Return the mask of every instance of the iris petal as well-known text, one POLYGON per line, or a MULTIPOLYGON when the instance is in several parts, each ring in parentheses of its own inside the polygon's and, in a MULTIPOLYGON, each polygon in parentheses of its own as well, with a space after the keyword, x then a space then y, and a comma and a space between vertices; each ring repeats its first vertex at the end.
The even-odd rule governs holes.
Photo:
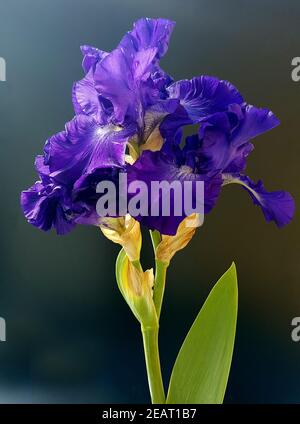
POLYGON ((199 133, 199 154, 201 158, 203 169, 209 170, 218 169, 226 173, 235 173, 244 171, 246 164, 246 160, 249 154, 253 150, 253 146, 250 142, 251 139, 275 127, 279 122, 273 113, 267 109, 260 109, 250 105, 241 107, 237 105, 231 108, 226 112, 215 113, 207 118, 200 128, 199 133))
MULTIPOLYGON (((162 234, 175 235, 180 222, 185 218, 183 198, 181 208, 182 214, 178 216, 174 213, 176 200, 171 192, 170 205, 170 216, 163 216, 160 209, 159 216, 153 216, 150 206, 157 205, 161 205, 162 201, 162 192, 159 192, 156 198, 151 197, 151 183, 155 181, 160 182, 165 181, 169 183, 177 181, 182 185, 186 181, 204 181, 204 210, 206 213, 210 211, 214 205, 216 201, 220 191, 222 181, 220 175, 210 177, 194 173, 192 169, 183 164, 179 164, 175 155, 166 154, 160 151, 153 152, 151 151, 144 151, 140 158, 132 165, 127 165, 128 183, 138 180, 144 182, 148 188, 148 199, 149 211, 148 216, 138 216, 134 217, 149 228, 159 230, 162 234)), ((194 185, 192 195, 194 197, 194 185)))
POLYGON ((247 176, 230 174, 224 174, 224 184, 235 183, 242 185, 244 189, 246 189, 250 195, 255 205, 260 206, 267 221, 274 221, 278 227, 282 227, 289 223, 293 217, 295 209, 295 203, 293 197, 288 192, 282 191, 278 191, 268 192, 264 187, 262 181, 255 183, 247 176))
POLYGON ((120 47, 124 48, 128 52, 135 52, 155 47, 157 50, 156 56, 158 60, 166 53, 171 35, 176 22, 165 19, 158 19, 142 18, 134 23, 133 29, 124 36, 120 43, 120 47))
POLYGON ((104 126, 99 126, 92 117, 84 115, 78 115, 66 124, 65 131, 59 133, 49 139, 47 145, 47 159, 52 177, 65 184, 68 180, 71 185, 83 174, 88 174, 99 168, 117 167, 123 165, 125 161, 125 154, 126 144, 128 140, 135 132, 135 126, 129 126, 124 129, 111 124, 104 126))
POLYGON ((87 45, 83 45, 82 47, 81 45, 81 51, 83 55, 83 60, 82 65, 85 72, 86 73, 87 73, 91 70, 89 69, 94 69, 95 65, 105 57, 108 53, 104 51, 98 49, 98 48, 87 45))
POLYGON ((73 229, 76 225, 68 215, 69 208, 67 195, 65 191, 62 187, 51 184, 44 186, 41 182, 37 182, 30 188, 21 193, 21 204, 24 214, 28 221, 28 222, 42 230, 47 231, 54 227, 55 227, 58 234, 62 235, 67 233, 73 229))
POLYGON ((90 74, 89 74, 81 80, 73 84, 72 99, 75 113, 78 115, 83 114, 91 115, 98 123, 103 124, 107 123, 108 119, 108 115, 102 105, 100 101, 100 97, 94 86, 94 81, 90 74))
POLYGON ((95 86, 100 95, 110 100, 114 108, 114 123, 123 123, 126 117, 131 120, 138 121, 140 127, 142 127, 142 123, 144 111, 147 107, 152 105, 160 98, 163 82, 168 83, 169 79, 164 72, 161 71, 158 65, 158 60, 166 51, 174 23, 170 21, 162 19, 148 19, 144 18, 136 22, 134 28, 123 37, 118 47, 98 62, 94 72, 95 86))
POLYGON ((230 104, 242 104, 243 99, 239 92, 231 83, 209 76, 201 76, 188 80, 182 80, 174 83, 168 88, 169 94, 171 98, 178 98, 193 123, 201 121, 202 118, 214 113, 226 110, 230 104))

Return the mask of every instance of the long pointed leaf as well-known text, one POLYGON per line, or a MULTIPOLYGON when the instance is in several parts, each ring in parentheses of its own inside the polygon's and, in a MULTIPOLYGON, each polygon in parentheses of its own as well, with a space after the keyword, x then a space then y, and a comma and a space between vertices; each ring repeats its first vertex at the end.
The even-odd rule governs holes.
POLYGON ((192 326, 182 346, 175 363, 172 374, 166 403, 173 404, 179 403, 184 404, 219 404, 223 402, 229 374, 233 351, 236 327, 238 298, 236 270, 234 262, 229 269, 214 286, 192 326))

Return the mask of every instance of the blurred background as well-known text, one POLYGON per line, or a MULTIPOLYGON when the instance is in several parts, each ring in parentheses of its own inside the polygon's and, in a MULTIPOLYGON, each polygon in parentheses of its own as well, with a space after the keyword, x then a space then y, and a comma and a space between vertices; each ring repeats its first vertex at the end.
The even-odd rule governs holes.
MULTIPOLYGON (((171 18, 177 22, 168 52, 162 62, 163 68, 176 79, 189 78, 203 73, 229 80, 238 87, 249 103, 270 108, 282 120, 279 127, 255 140, 256 148, 249 160, 248 173, 255 179, 262 178, 268 190, 287 189, 294 195, 297 205, 300 194, 300 156, 299 123, 300 84, 291 80, 291 59, 300 55, 299 33, 300 5, 299 0, 163 0, 142 1, 131 0, 0 0, 0 54, 7 62, 7 82, 0 82, 0 158, 1 186, 0 316, 7 320, 7 342, 0 342, 0 402, 95 402, 104 403, 149 402, 143 354, 138 325, 118 291, 114 276, 114 262, 119 248, 104 238, 95 227, 79 227, 66 237, 59 237, 52 233, 44 233, 26 223, 19 206, 19 194, 36 180, 33 164, 34 156, 42 152, 44 141, 72 118, 71 88, 74 81, 82 77, 80 44, 90 44, 105 50, 112 50, 135 20, 142 16, 171 18)), ((300 403, 300 344, 291 340, 291 319, 300 315, 300 227, 298 210, 292 223, 279 231, 273 223, 266 223, 260 210, 253 205, 247 193, 235 185, 224 189, 217 205, 187 248, 176 256, 169 270, 160 334, 161 358, 166 385, 180 345, 212 286, 234 260, 237 266, 239 282, 239 315, 235 351, 225 403, 300 403)), ((144 264, 150 266, 152 259, 150 245, 147 241, 144 252, 144 264)))

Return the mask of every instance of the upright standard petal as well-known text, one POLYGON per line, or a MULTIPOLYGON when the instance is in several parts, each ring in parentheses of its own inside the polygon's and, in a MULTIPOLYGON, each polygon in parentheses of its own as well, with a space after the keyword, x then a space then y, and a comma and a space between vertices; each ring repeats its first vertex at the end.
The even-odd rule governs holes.
POLYGON ((128 56, 125 50, 117 48, 102 60, 97 66, 94 74, 95 86, 99 94, 109 100, 112 104, 114 108, 114 123, 124 123, 125 118, 140 122, 143 117, 143 109, 146 101, 153 104, 155 99, 159 99, 159 93, 149 79, 151 72, 152 62, 156 54, 156 48, 150 48, 136 53, 134 57, 128 56))
POLYGON ((225 111, 230 104, 243 104, 243 98, 235 87, 227 81, 220 80, 217 78, 203 75, 189 80, 182 80, 174 83, 168 87, 168 90, 170 98, 176 98, 180 100, 180 103, 187 113, 192 123, 200 122, 204 118, 214 113, 225 111))
POLYGON ((72 98, 75 114, 86 114, 92 116, 98 123, 103 124, 107 123, 112 112, 112 106, 108 100, 100 96, 95 87, 94 77, 94 73, 97 63, 102 61, 109 53, 100 50, 94 47, 86 45, 80 47, 84 57, 82 65, 86 74, 84 78, 74 83, 72 91, 72 98))
POLYGON ((120 43, 120 47, 124 48, 128 53, 132 53, 151 48, 156 48, 156 58, 159 59, 165 54, 168 48, 169 42, 175 23, 175 22, 165 19, 159 19, 141 18, 133 24, 133 29, 124 36, 120 43))
POLYGON ((81 47, 81 51, 83 55, 83 57, 82 66, 86 74, 87 73, 91 70, 90 69, 94 70, 96 64, 104 58, 108 53, 104 51, 98 49, 98 48, 87 45, 82 45, 81 47))
POLYGON ((114 115, 113 119, 115 123, 123 123, 125 119, 137 122, 139 127, 143 128, 143 117, 146 109, 167 96, 166 87, 171 81, 170 77, 159 68, 158 62, 161 56, 166 52, 169 40, 174 24, 173 22, 162 19, 148 19, 144 18, 136 22, 132 31, 128 32, 121 41, 118 47, 96 64, 94 75, 95 86, 99 94, 111 102, 114 109, 114 115))

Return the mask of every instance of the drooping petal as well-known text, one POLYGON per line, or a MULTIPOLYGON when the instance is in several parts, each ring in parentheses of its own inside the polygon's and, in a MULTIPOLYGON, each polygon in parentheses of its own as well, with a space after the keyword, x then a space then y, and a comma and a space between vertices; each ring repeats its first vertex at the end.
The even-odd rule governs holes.
POLYGON ((195 185, 196 181, 204 181, 204 200, 203 211, 207 212, 212 208, 216 201, 220 191, 222 181, 220 175, 208 178, 207 176, 193 173, 192 169, 184 165, 178 163, 175 157, 171 157, 160 150, 155 152, 149 151, 144 151, 140 158, 132 165, 127 165, 128 184, 135 181, 141 181, 145 183, 147 187, 146 197, 147 195, 148 212, 134 217, 150 229, 155 229, 159 231, 163 234, 174 235, 181 221, 187 216, 186 211, 183 192, 184 188, 184 182, 188 181, 192 182, 191 193, 194 202, 196 190, 195 185), (170 207, 168 217, 162 211, 162 206, 164 193, 161 191, 153 193, 152 186, 153 181, 159 183, 166 182, 170 184, 178 182, 181 194, 178 199, 171 189, 169 200, 170 207), (157 217, 153 212, 154 208, 158 211, 157 217))
POLYGON ((114 167, 112 168, 97 168, 92 173, 83 175, 75 182, 73 190, 73 209, 76 209, 77 213, 74 221, 79 224, 90 225, 99 225, 102 221, 103 217, 116 217, 123 216, 127 212, 119 213, 119 201, 120 197, 117 195, 123 196, 123 192, 127 187, 125 186, 119 187, 119 173, 125 173, 125 168, 118 168, 114 167), (113 211, 103 216, 97 209, 97 203, 103 193, 98 192, 97 187, 100 182, 112 183, 115 188, 116 198, 113 192, 110 200, 110 204, 113 204, 113 211))
POLYGON ((73 229, 76 225, 72 220, 70 214, 69 201, 66 193, 63 187, 50 184, 45 186, 41 182, 37 182, 30 188, 21 193, 21 206, 25 216, 29 223, 45 231, 47 231, 54 227, 58 234, 62 235, 67 233, 73 229))
POLYGON ((45 162, 45 156, 43 155, 37 155, 35 159, 35 168, 40 177, 42 183, 45 184, 50 183, 51 180, 49 176, 50 172, 49 167, 45 162))
POLYGON ((232 136, 232 143, 235 147, 239 146, 252 139, 272 129, 277 126, 280 122, 276 116, 269 109, 257 108, 251 105, 248 105, 245 107, 243 119, 242 118, 240 124, 234 132, 232 136))
POLYGON ((250 140, 259 135, 275 127, 279 122, 273 113, 267 109, 259 109, 249 105, 242 107, 236 105, 233 109, 231 106, 227 112, 215 113, 207 118, 200 128, 199 133, 199 153, 202 163, 203 169, 208 170, 216 169, 221 170, 225 173, 238 173, 244 171, 246 164, 246 160, 249 154, 254 148, 250 140))
POLYGON ((126 141, 135 133, 135 129, 132 125, 125 128, 117 127, 111 124, 102 127, 97 124, 93 118, 85 115, 78 115, 66 124, 65 131, 59 133, 50 138, 47 143, 47 161, 52 177, 66 184, 68 183, 72 184, 84 174, 88 174, 99 168, 105 168, 122 166, 125 162, 125 157, 126 141))
POLYGON ((289 223, 293 217, 295 209, 295 203, 293 198, 288 192, 282 191, 278 191, 268 192, 264 187, 262 181, 255 183, 247 176, 235 174, 224 174, 224 184, 235 183, 242 185, 244 189, 246 189, 250 195, 255 205, 260 206, 267 221, 274 221, 278 227, 282 227, 289 223))

